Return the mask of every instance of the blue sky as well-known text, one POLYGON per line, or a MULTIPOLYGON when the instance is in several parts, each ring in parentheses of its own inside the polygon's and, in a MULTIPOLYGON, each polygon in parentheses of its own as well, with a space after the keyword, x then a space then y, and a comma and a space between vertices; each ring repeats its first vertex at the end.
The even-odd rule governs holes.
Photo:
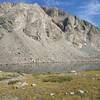
POLYGON ((53 7, 57 7, 63 10, 64 10, 69 13, 73 15, 75 15, 81 18, 82 19, 84 19, 92 23, 93 24, 94 24, 99 27, 100 27, 100 0, 0 0, 0 2, 9 1, 17 1, 22 2, 33 3, 35 2, 41 5, 46 6, 53 7))

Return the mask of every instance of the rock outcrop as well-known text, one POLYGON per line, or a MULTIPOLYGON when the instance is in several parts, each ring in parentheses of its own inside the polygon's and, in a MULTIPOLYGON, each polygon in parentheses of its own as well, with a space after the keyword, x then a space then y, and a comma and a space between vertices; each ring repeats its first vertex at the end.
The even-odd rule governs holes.
POLYGON ((100 38, 99 40, 100 34, 100 29, 99 29, 87 22, 83 20, 81 20, 74 16, 72 16, 64 12, 57 9, 41 8, 39 5, 35 4, 12 4, 8 3, 10 4, 0 4, 0 64, 9 64, 24 63, 45 62, 66 62, 79 61, 88 60, 95 59, 93 58, 99 59, 100 43, 100 38))
POLYGON ((98 49, 99 51, 100 49, 100 41, 98 37, 100 37, 100 29, 97 28, 88 22, 87 22, 84 20, 82 20, 76 17, 77 16, 72 16, 56 8, 55 9, 53 8, 49 8, 43 7, 44 11, 51 17, 53 21, 65 34, 65 38, 68 40, 72 43, 73 43, 73 45, 78 47, 81 48, 89 44, 92 44, 90 45, 98 49))

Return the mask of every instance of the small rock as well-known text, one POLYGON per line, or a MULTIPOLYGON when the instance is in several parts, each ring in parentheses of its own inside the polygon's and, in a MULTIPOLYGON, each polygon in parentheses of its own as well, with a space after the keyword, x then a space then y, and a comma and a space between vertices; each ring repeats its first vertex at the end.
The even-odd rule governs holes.
POLYGON ((84 94, 84 91, 82 90, 78 90, 79 93, 84 94))
POLYGON ((84 46, 81 44, 79 44, 78 47, 81 48, 84 46))
POLYGON ((29 83, 25 82, 21 84, 21 87, 29 85, 27 84, 29 83))
POLYGON ((68 92, 67 92, 64 94, 68 95, 68 92))
POLYGON ((84 43, 84 46, 88 45, 86 44, 88 43, 84 43))
POLYGON ((94 87, 92 88, 96 89, 98 88, 94 87))
POLYGON ((30 85, 33 86, 33 87, 37 85, 33 83, 33 84, 30 85))
POLYGON ((70 92, 71 96, 72 95, 76 94, 74 92, 70 92))
POLYGON ((50 96, 54 96, 56 94, 54 93, 50 93, 50 96))
POLYGON ((22 84, 22 82, 18 82, 15 87, 16 87, 16 89, 29 85, 28 84, 27 82, 23 82, 22 84))
POLYGON ((74 70, 72 70, 71 73, 78 73, 74 70))

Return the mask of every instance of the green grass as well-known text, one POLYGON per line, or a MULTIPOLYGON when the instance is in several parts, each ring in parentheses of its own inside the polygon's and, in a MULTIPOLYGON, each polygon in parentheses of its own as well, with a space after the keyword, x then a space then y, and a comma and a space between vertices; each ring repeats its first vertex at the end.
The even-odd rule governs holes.
POLYGON ((70 81, 74 79, 70 76, 65 75, 63 76, 48 76, 43 79, 43 82, 59 82, 62 83, 60 82, 70 81))
POLYGON ((90 70, 88 71, 82 71, 77 73, 79 74, 76 75, 72 73, 38 73, 26 74, 22 75, 22 79, 14 81, 12 81, 8 84, 11 84, 9 85, 5 83, 5 85, 1 83, 0 84, 0 96, 3 96, 8 94, 9 92, 10 94, 11 95, 16 96, 20 99, 18 100, 80 100, 82 97, 82 100, 89 100, 90 97, 93 100, 100 100, 100 80, 95 79, 100 77, 100 71, 96 70, 90 70), (19 89, 14 88, 15 84, 20 81, 24 81, 28 83, 28 85, 23 88, 17 88, 19 89), (79 92, 78 94, 78 90, 83 90, 84 92, 84 94, 82 96, 79 92), (74 92, 75 93, 74 95, 70 95, 70 92, 74 92), (52 93, 56 94, 53 96, 49 95, 52 93), (35 85, 37 86, 32 86, 33 83, 37 84, 35 85), (68 95, 65 94, 67 91, 68 95))
POLYGON ((17 77, 19 74, 18 73, 8 72, 0 72, 0 81, 7 79, 9 79, 13 77, 17 77))
POLYGON ((11 80, 13 81, 9 81, 8 84, 9 85, 13 85, 21 81, 19 80, 11 80))

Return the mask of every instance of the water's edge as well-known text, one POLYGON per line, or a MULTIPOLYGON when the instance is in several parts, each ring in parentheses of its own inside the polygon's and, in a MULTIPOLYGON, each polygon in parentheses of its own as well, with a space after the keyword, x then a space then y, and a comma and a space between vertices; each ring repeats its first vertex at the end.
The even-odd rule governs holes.
POLYGON ((75 64, 77 63, 69 63, 71 64, 65 63, 37 63, 23 64, 2 64, 4 65, 0 64, 0 70, 5 71, 10 71, 13 72, 11 71, 18 72, 30 73, 35 72, 67 72, 73 70, 79 71, 83 70, 96 69, 100 69, 100 63, 98 62, 90 62, 92 63, 88 62, 83 62, 79 63, 75 64))

